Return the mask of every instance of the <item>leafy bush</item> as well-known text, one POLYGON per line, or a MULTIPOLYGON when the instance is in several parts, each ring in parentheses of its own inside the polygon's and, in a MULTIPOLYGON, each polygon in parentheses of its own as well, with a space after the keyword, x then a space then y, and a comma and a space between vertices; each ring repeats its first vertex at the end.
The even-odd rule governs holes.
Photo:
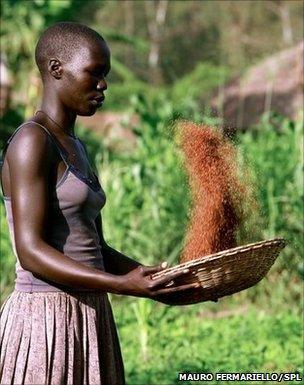
MULTIPOLYGON (((199 63, 192 71, 183 77, 177 80, 171 85, 157 87, 136 79, 129 69, 128 76, 124 76, 124 81, 110 83, 106 101, 105 108, 111 110, 124 110, 132 105, 132 98, 138 96, 144 98, 144 95, 148 95, 148 101, 159 105, 161 101, 167 104, 171 104, 173 109, 179 114, 186 115, 193 120, 193 114, 196 114, 202 107, 204 111, 208 106, 208 101, 214 90, 225 83, 229 77, 229 72, 226 67, 221 67, 206 63, 199 63)), ((117 72, 117 65, 114 70, 117 72)), ((199 115, 202 117, 202 110, 199 115)))
POLYGON ((193 71, 192 71, 179 80, 175 81, 170 92, 170 98, 175 102, 179 103, 184 100, 192 100, 201 101, 202 99, 206 101, 208 96, 217 88, 227 82, 229 76, 229 72, 227 67, 218 67, 212 64, 205 62, 199 62, 193 71))
POLYGON ((115 247, 146 263, 154 263, 165 259, 171 261, 175 260, 180 251, 184 229, 187 219, 188 195, 184 173, 180 167, 172 136, 173 132, 170 127, 169 120, 172 115, 172 107, 168 102, 155 106, 155 102, 148 101, 144 98, 133 98, 133 111, 141 116, 140 126, 136 127, 134 131, 137 137, 137 149, 131 153, 118 155, 109 162, 109 155, 104 154, 104 161, 100 170, 101 180, 105 188, 106 193, 109 198, 104 210, 105 235, 109 242, 115 247))
POLYGON ((288 246, 284 252, 284 257, 278 260, 281 271, 285 269, 294 274, 303 275, 303 262, 300 257, 304 247, 303 232, 304 232, 303 215, 304 210, 303 203, 303 124, 301 119, 295 122, 272 113, 264 115, 260 123, 249 131, 239 136, 239 147, 243 157, 243 161, 251 166, 255 174, 253 182, 257 188, 261 211, 260 215, 263 219, 263 227, 260 232, 261 237, 266 238, 277 236, 283 236, 288 242, 288 246))
POLYGON ((134 95, 143 94, 147 94, 151 95, 151 93, 157 91, 151 86, 146 83, 142 82, 138 80, 134 81, 128 81, 111 83, 108 90, 106 92, 106 100, 104 105, 105 109, 112 111, 120 110, 124 110, 129 107, 131 103, 131 99, 134 95))

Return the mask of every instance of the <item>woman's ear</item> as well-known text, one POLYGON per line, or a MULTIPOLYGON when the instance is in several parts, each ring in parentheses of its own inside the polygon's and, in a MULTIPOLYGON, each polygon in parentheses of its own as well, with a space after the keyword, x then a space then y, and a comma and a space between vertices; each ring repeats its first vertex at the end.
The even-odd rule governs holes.
POLYGON ((52 58, 52 59, 49 60, 48 66, 48 70, 51 76, 55 77, 56 79, 60 79, 62 75, 62 66, 60 60, 52 58))

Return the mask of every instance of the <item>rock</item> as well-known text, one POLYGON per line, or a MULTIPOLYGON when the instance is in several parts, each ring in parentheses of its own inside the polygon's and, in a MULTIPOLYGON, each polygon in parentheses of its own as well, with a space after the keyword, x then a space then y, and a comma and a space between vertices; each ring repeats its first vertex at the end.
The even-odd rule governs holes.
POLYGON ((224 120, 224 132, 233 134, 236 129, 244 130, 253 124, 256 124, 263 113, 270 110, 295 120, 303 104, 303 41, 298 45, 280 52, 249 68, 242 77, 234 78, 220 90, 221 96, 218 92, 212 99, 211 106, 216 116, 222 116, 224 120))

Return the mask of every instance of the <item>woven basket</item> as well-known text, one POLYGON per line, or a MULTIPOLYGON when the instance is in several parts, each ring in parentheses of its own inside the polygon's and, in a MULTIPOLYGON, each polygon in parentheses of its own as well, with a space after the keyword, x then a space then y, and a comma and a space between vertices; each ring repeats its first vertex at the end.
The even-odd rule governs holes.
POLYGON ((281 238, 277 238, 245 245, 226 250, 177 265, 161 271, 152 275, 152 279, 164 276, 172 272, 176 272, 188 268, 189 272, 173 280, 176 286, 190 283, 199 282, 200 287, 176 293, 176 299, 170 298, 170 304, 175 305, 183 305, 192 304, 205 301, 215 301, 219 298, 239 292, 255 285, 265 276, 286 244, 285 240, 281 238))

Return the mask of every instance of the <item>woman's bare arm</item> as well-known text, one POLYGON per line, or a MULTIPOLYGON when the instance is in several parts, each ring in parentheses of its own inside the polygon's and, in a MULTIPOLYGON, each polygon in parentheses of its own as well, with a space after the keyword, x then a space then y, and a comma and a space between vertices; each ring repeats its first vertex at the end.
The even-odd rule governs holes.
POLYGON ((46 279, 62 284, 73 287, 99 289, 117 293, 117 277, 93 268, 81 264, 50 246, 45 240, 45 231, 47 227, 49 198, 48 193, 48 177, 51 163, 52 146, 46 132, 28 123, 13 139, 8 148, 7 154, 9 166, 11 189, 11 198, 14 223, 14 228, 16 248, 20 262, 23 268, 46 279))
POLYGON ((161 270, 162 266, 140 266, 129 273, 121 276, 112 274, 88 267, 74 260, 55 249, 45 241, 49 209, 48 182, 51 163, 52 146, 46 133, 31 123, 21 129, 15 136, 8 147, 7 154, 9 166, 11 199, 14 222, 14 230, 16 249, 22 267, 43 279, 45 279, 71 287, 97 289, 108 292, 143 297, 154 298, 158 295, 168 293, 180 288, 165 288, 166 284, 181 274, 173 273, 164 278, 151 281, 149 275, 161 270))
POLYGON ((103 235, 102 220, 100 212, 95 221, 96 226, 100 240, 100 244, 102 248, 102 252, 105 269, 105 271, 112 274, 122 275, 128 273, 142 264, 136 261, 116 250, 108 245, 104 239, 103 235))

